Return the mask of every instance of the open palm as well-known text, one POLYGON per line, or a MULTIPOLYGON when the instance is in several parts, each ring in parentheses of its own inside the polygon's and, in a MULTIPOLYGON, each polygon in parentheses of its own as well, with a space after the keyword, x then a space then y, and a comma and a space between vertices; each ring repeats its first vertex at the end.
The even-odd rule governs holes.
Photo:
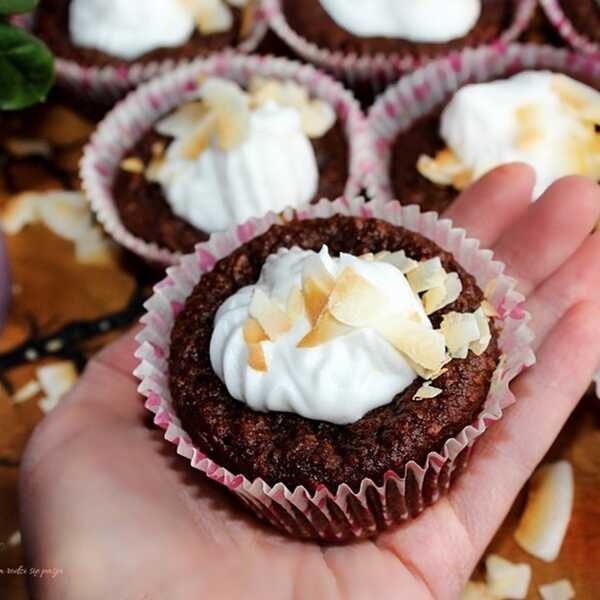
POLYGON ((189 467, 150 425, 131 373, 135 365, 133 335, 127 336, 94 358, 76 387, 34 433, 22 464, 21 515, 27 556, 31 565, 63 570, 57 578, 36 578, 31 581, 34 598, 67 600, 110 599, 140 600, 193 598, 330 599, 455 599, 522 486, 544 455, 585 390, 600 360, 600 305, 596 297, 600 284, 600 233, 590 234, 600 216, 600 192, 595 184, 579 178, 559 180, 534 206, 529 204, 533 183, 533 172, 521 165, 511 165, 494 171, 463 194, 447 215, 507 264, 507 272, 518 278, 533 320, 538 358, 536 366, 519 377, 513 386, 518 402, 477 444, 470 466, 449 494, 415 520, 374 539, 343 546, 325 546, 288 539, 244 512, 227 492, 189 467))

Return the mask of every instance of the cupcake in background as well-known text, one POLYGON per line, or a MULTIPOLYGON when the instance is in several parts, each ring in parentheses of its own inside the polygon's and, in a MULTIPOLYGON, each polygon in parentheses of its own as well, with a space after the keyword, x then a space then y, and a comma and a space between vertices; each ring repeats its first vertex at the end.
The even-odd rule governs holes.
POLYGON ((565 41, 577 50, 588 53, 600 54, 600 2, 596 0, 539 0, 548 18, 565 41))
POLYGON ((512 162, 524 162, 532 166, 538 176, 533 199, 539 197, 555 180, 568 175, 584 175, 600 181, 600 139, 597 132, 600 122, 600 75, 575 68, 571 75, 562 72, 562 51, 546 49, 555 60, 543 62, 547 55, 530 47, 521 47, 525 59, 521 66, 507 61, 501 53, 489 60, 492 48, 439 61, 429 69, 408 77, 391 88, 374 105, 369 118, 382 159, 384 172, 379 172, 380 180, 374 183, 374 190, 384 189, 387 197, 399 198, 405 204, 420 204, 425 210, 443 211, 464 188, 495 167, 512 162), (420 107, 402 108, 396 102, 408 92, 419 95, 420 107), (483 70, 478 69, 487 54, 488 59, 483 70), (474 72, 483 82, 471 82, 474 72), (539 61, 528 59, 539 52, 539 61), (452 71, 455 75, 454 81, 448 74, 452 71), (448 75, 440 81, 439 74, 448 75))
POLYGON ((173 64, 231 48, 241 51, 249 51, 255 48, 266 31, 257 0, 146 0, 142 2, 126 0, 42 0, 34 16, 33 27, 36 34, 45 41, 57 59, 58 81, 99 100, 114 100, 119 94, 158 73, 172 68, 173 64))
POLYGON ((358 193, 363 179, 355 174, 371 160, 365 120, 354 98, 336 82, 318 72, 284 60, 222 56, 205 63, 201 62, 164 77, 137 91, 102 123, 84 158, 82 174, 85 187, 100 217, 117 239, 127 245, 133 236, 145 246, 152 245, 171 255, 192 250, 195 244, 214 234, 270 212, 280 212, 289 207, 297 208, 325 197, 337 198, 347 192, 358 193), (136 128, 135 135, 120 141, 117 156, 112 145, 128 122, 136 128), (169 106, 151 106, 159 98, 169 106), (106 184, 102 183, 104 168, 108 168, 106 184), (128 233, 124 238, 118 234, 123 230, 128 233))
POLYGON ((266 5, 271 27, 302 57, 347 78, 354 83, 354 79, 391 80, 407 70, 432 58, 463 48, 513 40, 524 30, 535 8, 535 2, 528 0, 453 0, 427 0, 416 2, 398 2, 394 0, 360 0, 353 2, 342 0, 307 0, 300 3, 293 0, 268 0, 266 5))

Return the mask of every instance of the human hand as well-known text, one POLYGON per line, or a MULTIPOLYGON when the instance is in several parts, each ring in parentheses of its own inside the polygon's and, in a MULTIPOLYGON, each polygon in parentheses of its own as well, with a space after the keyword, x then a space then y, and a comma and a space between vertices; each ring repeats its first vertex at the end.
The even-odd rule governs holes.
POLYGON ((525 482, 545 454, 586 389, 600 360, 600 305, 596 295, 600 285, 600 232, 589 235, 600 216, 600 191, 594 183, 573 176, 555 183, 537 203, 530 205, 534 174, 528 167, 513 165, 497 169, 461 195, 447 215, 507 264, 507 272, 519 280, 536 336, 537 364, 519 377, 512 386, 519 402, 477 442, 469 467, 445 497, 415 520, 373 539, 342 546, 324 546, 287 538, 246 513, 226 491, 194 471, 165 444, 160 431, 151 427, 133 376, 135 344, 132 333, 99 354, 89 364, 77 386, 39 426, 29 444, 21 468, 21 520, 27 557, 32 566, 62 568, 61 577, 31 580, 33 598, 66 600, 194 598, 329 599, 455 599, 525 482))

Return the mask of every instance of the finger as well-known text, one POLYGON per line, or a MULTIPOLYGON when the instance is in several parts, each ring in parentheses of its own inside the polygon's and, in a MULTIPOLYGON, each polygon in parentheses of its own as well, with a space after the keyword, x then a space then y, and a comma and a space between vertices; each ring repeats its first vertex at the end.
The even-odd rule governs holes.
POLYGON ((469 236, 479 239, 484 247, 492 247, 507 228, 513 223, 526 211, 530 204, 535 180, 534 171, 528 166, 521 163, 515 163, 502 166, 492 171, 483 177, 461 194, 443 216, 452 219, 456 226, 466 229, 469 236))
POLYGON ((518 379, 512 388, 519 401, 508 409, 502 420, 490 428, 477 444, 467 470, 456 482, 448 495, 426 511, 417 519, 394 531, 382 534, 376 542, 378 546, 390 550, 404 561, 408 559, 415 574, 428 583, 433 597, 447 598, 457 597, 476 564, 506 515, 518 493, 553 442, 588 385, 595 368, 600 361, 600 340, 596 332, 600 326, 600 305, 596 303, 582 303, 572 309, 554 330, 538 354, 538 363, 518 379), (565 364, 573 365, 568 369, 563 368, 565 364))
POLYGON ((91 362, 100 363, 127 376, 132 376, 133 371, 137 366, 139 361, 135 358, 134 354, 139 344, 135 340, 136 335, 140 332, 142 326, 136 325, 120 338, 103 349, 98 354, 93 357, 91 362))
POLYGON ((469 467, 450 494, 449 498, 460 521, 464 526, 473 547, 471 561, 473 567, 504 519, 518 493, 551 446, 587 388, 600 359, 600 337, 596 334, 600 327, 600 304, 596 302, 584 302, 574 306, 554 329, 538 353, 538 363, 515 382, 513 390, 518 402, 509 409, 503 419, 484 435, 476 447, 469 467))
POLYGON ((528 295, 574 253, 592 231, 600 216, 600 189, 597 184, 586 178, 571 175, 554 183, 514 226, 507 230, 494 249, 496 257, 507 265, 508 272, 519 280, 519 288, 522 293, 528 295))
POLYGON ((600 290, 600 231, 588 237, 582 245, 570 259, 553 275, 533 292, 526 304, 527 309, 534 317, 530 325, 535 334, 534 347, 540 346, 544 339, 566 312, 574 305, 582 301, 594 301, 598 299, 598 290, 600 290))

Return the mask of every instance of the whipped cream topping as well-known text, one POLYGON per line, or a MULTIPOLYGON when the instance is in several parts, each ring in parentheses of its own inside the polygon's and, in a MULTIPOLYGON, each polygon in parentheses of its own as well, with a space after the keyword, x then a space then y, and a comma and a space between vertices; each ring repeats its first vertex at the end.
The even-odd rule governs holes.
POLYGON ((214 137, 207 147, 196 156, 182 156, 180 142, 186 142, 186 122, 173 124, 173 118, 167 118, 156 127, 159 132, 176 136, 175 141, 169 145, 164 160, 153 176, 162 186, 166 198, 174 213, 201 230, 210 233, 222 231, 251 218, 262 216, 270 211, 279 212, 288 207, 295 207, 309 202, 316 194, 318 183, 318 166, 313 148, 302 128, 300 115, 297 109, 281 106, 272 101, 268 101, 249 113, 248 131, 244 140, 234 148, 223 149, 214 137))
MULTIPOLYGON (((257 284, 243 288, 223 303, 216 315, 210 349, 211 362, 214 370, 224 383, 232 396, 255 410, 291 412, 307 418, 341 424, 354 423, 371 410, 389 403, 415 380, 417 375, 406 359, 377 331, 369 327, 354 328, 346 334, 314 347, 297 347, 311 329, 309 317, 302 315, 294 321, 289 329, 274 341, 265 341, 261 344, 268 367, 264 372, 249 367, 249 348, 244 336, 244 326, 248 321, 254 294, 258 288, 284 309, 294 289, 301 288, 303 273, 308 261, 316 257, 318 253, 295 248, 281 249, 267 259, 257 284)), ((390 263, 366 260, 345 254, 333 259, 324 245, 318 256, 329 274, 335 278, 349 267, 381 293, 383 302, 378 308, 378 315, 383 320, 396 317, 412 318, 429 329, 433 329, 419 297, 413 290, 400 269, 390 263)))
POLYGON ((320 0, 322 6, 337 25, 354 35, 360 37, 376 37, 401 38, 416 42, 444 43, 464 36, 476 25, 481 13, 481 0, 320 0))
POLYGON ((195 29, 194 17, 180 0, 72 0, 70 4, 69 26, 71 38, 74 44, 83 47, 94 48, 116 57, 126 60, 133 60, 146 53, 161 47, 177 47, 187 42, 195 29))
POLYGON ((421 157, 418 167, 422 174, 439 184, 453 184, 459 189, 499 165, 520 160, 531 165, 538 176, 533 198, 539 197, 558 177, 574 174, 585 175, 598 179, 600 175, 600 138, 594 128, 600 121, 600 92, 563 75, 550 72, 530 71, 518 74, 509 79, 465 86, 457 92, 442 114, 440 134, 449 147, 434 158, 421 157))

